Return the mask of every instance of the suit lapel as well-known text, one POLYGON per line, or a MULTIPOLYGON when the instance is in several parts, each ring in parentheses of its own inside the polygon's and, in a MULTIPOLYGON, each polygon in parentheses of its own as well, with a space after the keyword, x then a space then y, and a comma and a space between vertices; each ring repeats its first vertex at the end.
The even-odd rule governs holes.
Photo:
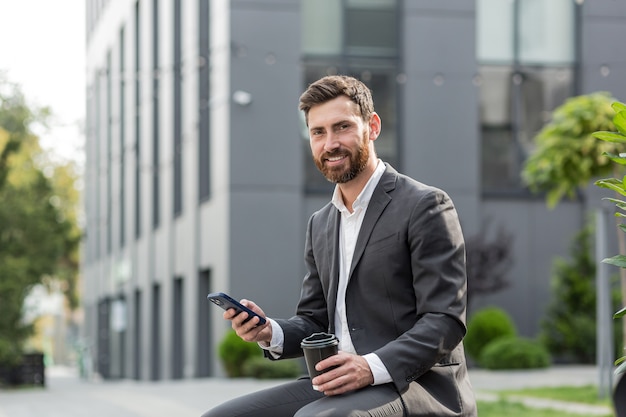
POLYGON ((329 332, 334 334, 334 317, 335 313, 338 287, 339 277, 339 240, 340 212, 334 207, 332 207, 328 218, 326 231, 327 233, 326 239, 327 237, 328 258, 330 261, 330 273, 329 290, 327 304, 328 308, 329 328, 330 326, 329 332))
POLYGON ((367 208, 359 233, 357 240, 350 270, 349 277, 351 278, 355 268, 363 254, 366 246, 369 240, 374 227, 384 210, 391 200, 388 192, 395 188, 396 172, 387 164, 387 169, 381 178, 373 193, 367 208))

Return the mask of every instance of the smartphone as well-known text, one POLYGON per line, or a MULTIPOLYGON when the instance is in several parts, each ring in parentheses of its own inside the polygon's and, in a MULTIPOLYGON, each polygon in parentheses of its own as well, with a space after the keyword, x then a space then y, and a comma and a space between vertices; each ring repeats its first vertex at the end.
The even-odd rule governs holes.
POLYGON ((207 297, 209 301, 225 310, 232 308, 236 310, 237 314, 244 312, 248 313, 249 317, 244 321, 244 323, 251 319, 251 318, 255 316, 259 317, 259 325, 262 325, 266 323, 266 319, 243 305, 228 295, 224 293, 220 292, 210 293, 207 297))

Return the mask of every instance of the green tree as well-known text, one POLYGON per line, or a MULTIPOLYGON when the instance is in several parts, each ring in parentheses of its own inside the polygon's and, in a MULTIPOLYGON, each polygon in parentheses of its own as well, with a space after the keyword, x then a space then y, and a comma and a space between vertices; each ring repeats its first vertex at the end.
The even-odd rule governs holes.
MULTIPOLYGON (((612 105, 617 100, 605 91, 571 98, 553 112, 552 119, 539 133, 535 139, 536 148, 526 162, 521 173, 523 182, 534 192, 545 192, 548 206, 552 208, 564 197, 574 197, 581 187, 586 187, 592 180, 612 174, 616 176, 620 165, 611 163, 610 156, 619 154, 624 145, 616 141, 598 141, 593 133, 600 131, 615 131, 613 119, 616 113, 612 105)), ((622 301, 626 303, 626 269, 620 269, 622 301)), ((623 233, 618 233, 620 253, 626 253, 626 240, 623 233)))
POLYGON ((535 149, 528 158, 521 173, 523 182, 534 192, 545 192, 548 205, 552 208, 565 197, 575 197, 579 189, 588 185, 592 179, 611 174, 614 167, 604 153, 615 153, 618 148, 614 143, 597 141, 592 134, 600 130, 614 130, 613 120, 614 112, 611 105, 615 100, 608 93, 600 92, 571 98, 554 110, 551 121, 545 125, 535 138, 535 149))
POLYGON ((80 235, 76 220, 76 208, 77 196, 73 181, 75 177, 70 166, 50 166, 39 144, 38 137, 31 132, 36 124, 45 125, 49 113, 47 109, 30 109, 19 87, 0 77, 0 202, 0 294, 0 363, 13 363, 19 360, 24 341, 32 334, 32 327, 22 321, 23 301, 34 285, 59 280, 63 281, 72 307, 77 305, 75 291, 78 267, 78 246, 80 235))
MULTIPOLYGON (((576 233, 570 246, 570 259, 558 258, 553 262, 552 298, 542 322, 542 341, 552 354, 561 360, 578 363, 594 363, 596 359, 596 297, 597 293, 594 278, 596 274, 596 264, 592 251, 593 226, 590 221, 582 230, 576 233)), ((616 352, 621 344, 621 327, 616 321, 613 331, 615 335, 616 352)), ((614 306, 619 304, 620 296, 619 291, 613 291, 611 301, 614 306)))

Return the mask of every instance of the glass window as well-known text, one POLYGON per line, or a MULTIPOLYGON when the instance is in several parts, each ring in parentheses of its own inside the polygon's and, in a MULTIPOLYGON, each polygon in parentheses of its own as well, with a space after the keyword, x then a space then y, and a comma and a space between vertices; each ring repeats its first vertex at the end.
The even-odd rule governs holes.
MULTIPOLYGON (((374 65, 365 65, 361 68, 357 65, 348 68, 340 73, 353 76, 364 82, 372 91, 375 109, 382 119, 382 131, 375 143, 377 155, 383 160, 393 165, 397 164, 397 138, 398 134, 396 105, 397 89, 394 68, 375 67, 374 65)), ((302 115, 302 137, 304 144, 303 149, 306 186, 307 191, 319 192, 331 190, 333 185, 327 181, 319 171, 312 160, 308 132, 302 115)), ((305 82, 307 86, 321 77, 338 73, 337 68, 330 63, 325 64, 319 63, 310 63, 305 69, 305 82)))
POLYGON ((210 121, 210 111, 209 102, 211 94, 210 87, 210 17, 210 5, 209 0, 198 0, 198 7, 199 11, 198 22, 198 48, 199 52, 198 81, 199 122, 198 127, 198 195, 200 203, 210 198, 211 194, 210 159, 210 132, 211 128, 210 121))
POLYGON ((333 0, 302 0, 301 8, 302 18, 302 50, 304 54, 313 55, 334 55, 341 53, 342 37, 342 6, 341 1, 333 0))
POLYGON ((395 0, 348 0, 346 9, 345 22, 346 52, 350 55, 379 56, 390 56, 395 55, 397 42, 397 26, 395 0))
POLYGON ((396 0, 346 0, 342 1, 332 0, 302 0, 302 49, 305 55, 337 55, 344 53, 354 56, 391 56, 396 54, 397 39, 396 0))
POLYGON ((573 70, 569 68, 557 68, 523 67, 515 72, 511 66, 483 66, 481 70, 480 110, 482 141, 482 183, 484 191, 509 191, 522 188, 520 174, 523 163, 533 148, 535 136, 549 119, 553 110, 573 94, 573 70))
POLYGON ((574 37, 575 3, 570 0, 477 0, 477 55, 479 62, 487 64, 510 64, 516 61, 528 65, 538 64, 545 65, 572 64, 575 59, 574 37))
MULTIPOLYGON (((376 110, 382 118, 382 134, 376 141, 376 149, 379 157, 389 163, 396 164, 397 160, 398 125, 396 108, 397 96, 397 47, 398 43, 397 0, 302 0, 302 50, 304 57, 304 88, 316 80, 326 75, 339 74, 352 75, 364 82, 372 91, 376 110)), ((326 192, 333 187, 319 172, 312 161, 307 130, 302 118, 303 157, 305 170, 306 191, 311 192, 326 192)))
POLYGON ((513 6, 514 0, 477 0, 476 4, 477 28, 477 37, 476 44, 478 62, 489 63, 511 63, 513 60, 513 29, 514 24, 513 11, 513 6))
POLYGON ((574 93, 575 29, 575 3, 570 0, 477 0, 476 6, 477 24, 477 59, 482 66, 480 70, 480 108, 482 143, 482 184, 484 192, 519 192, 523 190, 520 173, 524 162, 533 148, 534 137, 549 119, 553 110, 574 93))

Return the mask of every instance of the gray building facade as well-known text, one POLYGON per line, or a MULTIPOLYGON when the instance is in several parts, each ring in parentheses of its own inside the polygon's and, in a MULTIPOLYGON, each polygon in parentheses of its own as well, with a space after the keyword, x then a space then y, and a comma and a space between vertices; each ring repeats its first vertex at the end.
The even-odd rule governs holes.
POLYGON ((554 108, 569 96, 603 90, 626 99, 626 56, 622 40, 626 39, 626 5, 613 0, 576 1, 566 0, 89 0, 87 11, 87 107, 85 197, 86 223, 82 267, 85 338, 91 343, 96 370, 105 378, 168 379, 223 375, 216 348, 229 326, 205 297, 211 291, 225 291, 237 298, 252 298, 270 316, 290 316, 294 311, 304 273, 303 253, 306 219, 330 199, 332 188, 315 170, 297 106, 299 95, 310 82, 325 74, 346 73, 358 76, 371 86, 384 131, 376 146, 380 156, 405 174, 448 191, 457 206, 466 238, 493 233, 501 227, 513 237, 513 264, 507 274, 510 286, 495 294, 475 299, 474 308, 495 303, 511 313, 521 334, 534 337, 549 297, 552 259, 565 255, 573 233, 581 228, 596 196, 563 203, 549 211, 541 197, 529 194, 518 180, 522 162, 532 147, 532 138, 554 108))

